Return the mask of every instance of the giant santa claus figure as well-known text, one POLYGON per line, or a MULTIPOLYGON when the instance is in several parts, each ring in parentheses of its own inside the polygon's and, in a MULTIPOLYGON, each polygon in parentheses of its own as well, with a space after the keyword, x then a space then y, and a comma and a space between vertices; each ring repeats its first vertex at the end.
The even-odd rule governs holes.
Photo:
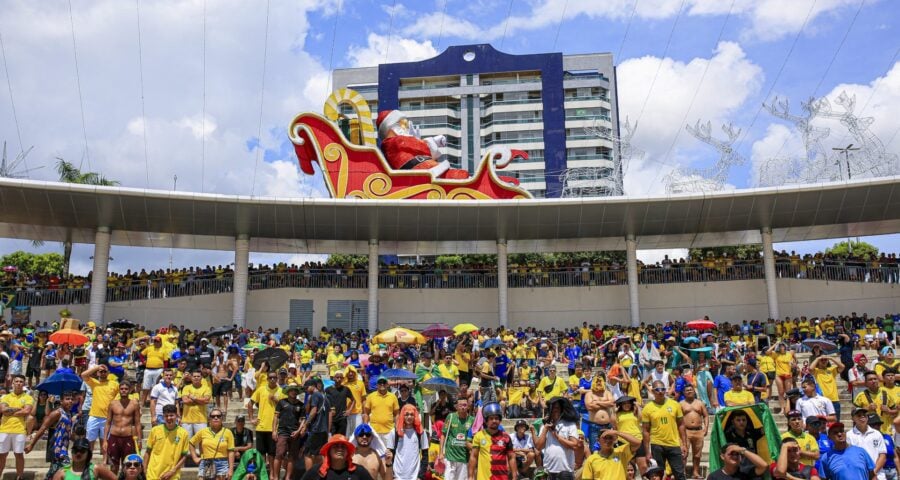
POLYGON ((377 124, 382 150, 391 167, 396 170, 422 170, 431 172, 435 178, 454 179, 465 179, 469 177, 467 171, 460 169, 451 169, 448 160, 440 160, 441 155, 440 148, 447 146, 446 137, 442 135, 427 138, 423 140, 415 136, 410 128, 410 124, 403 112, 396 110, 386 110, 380 112, 377 117, 377 124))

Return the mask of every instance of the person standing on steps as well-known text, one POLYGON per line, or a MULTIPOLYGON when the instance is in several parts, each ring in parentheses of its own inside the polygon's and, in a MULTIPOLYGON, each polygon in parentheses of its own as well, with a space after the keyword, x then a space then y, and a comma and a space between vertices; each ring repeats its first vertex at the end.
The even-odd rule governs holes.
POLYGON ((142 436, 141 411, 139 401, 130 399, 129 395, 131 388, 131 383, 125 379, 119 386, 119 398, 115 399, 110 403, 108 416, 104 431, 107 447, 104 453, 104 462, 109 465, 114 474, 118 474, 121 464, 127 456, 139 452, 141 448, 142 436))

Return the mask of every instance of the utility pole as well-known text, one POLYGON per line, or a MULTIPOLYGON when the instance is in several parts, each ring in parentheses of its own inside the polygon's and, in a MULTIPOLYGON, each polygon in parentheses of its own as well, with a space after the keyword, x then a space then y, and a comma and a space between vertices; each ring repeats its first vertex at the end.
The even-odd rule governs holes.
MULTIPOLYGON (((834 147, 832 150, 840 152, 844 154, 846 164, 847 176, 847 180, 851 180, 851 173, 849 157, 851 151, 857 151, 861 149, 858 147, 854 148, 852 143, 846 147, 842 148, 838 148, 834 147)), ((840 170, 840 159, 836 163, 840 170)))

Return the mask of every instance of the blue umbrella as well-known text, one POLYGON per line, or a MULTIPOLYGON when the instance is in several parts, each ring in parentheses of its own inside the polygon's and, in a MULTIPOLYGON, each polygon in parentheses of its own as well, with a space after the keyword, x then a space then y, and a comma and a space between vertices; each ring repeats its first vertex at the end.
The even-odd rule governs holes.
POLYGON ((438 391, 442 390, 450 394, 454 394, 458 392, 459 388, 457 384, 452 380, 441 377, 433 377, 421 383, 420 386, 429 390, 438 391))
POLYGON ((383 372, 382 376, 390 380, 416 380, 417 376, 412 372, 407 370, 394 368, 396 369, 388 369, 383 372))
POLYGON ((701 343, 700 342, 699 338, 692 336, 690 336, 685 338, 684 337, 683 342, 684 344, 688 344, 692 342, 699 343, 701 343))
POLYGON ((500 340, 495 338, 491 338, 487 340, 486 340, 482 346, 484 348, 492 348, 498 345, 502 345, 504 343, 500 340))
POLYGON ((50 395, 61 396, 64 392, 73 391, 80 391, 83 382, 80 377, 76 375, 68 373, 54 373, 47 378, 36 387, 37 390, 46 392, 50 395))

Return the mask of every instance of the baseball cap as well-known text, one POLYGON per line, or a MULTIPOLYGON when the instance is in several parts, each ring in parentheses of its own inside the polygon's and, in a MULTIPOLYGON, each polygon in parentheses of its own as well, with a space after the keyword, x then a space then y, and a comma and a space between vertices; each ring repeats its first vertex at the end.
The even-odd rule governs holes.
POLYGON ((795 410, 791 410, 786 414, 787 418, 797 417, 798 418, 802 417, 802 415, 799 411, 795 410))
POLYGON ((376 383, 378 384, 382 384, 382 383, 386 384, 388 383, 388 379, 384 377, 379 377, 376 383))
POLYGON ((868 414, 868 410, 866 408, 862 408, 858 407, 856 408, 854 408, 851 415, 854 416, 859 415, 857 414, 863 413, 868 414))
POLYGON ((825 420, 824 418, 820 416, 810 416, 806 417, 805 422, 808 425, 824 424, 825 420))
POLYGON ((845 427, 843 423, 839 422, 833 422, 828 424, 828 428, 827 430, 829 434, 834 430, 845 430, 845 427))
POLYGON ((235 422, 245 422, 246 420, 245 416, 244 415, 240 415, 235 418, 235 422))

